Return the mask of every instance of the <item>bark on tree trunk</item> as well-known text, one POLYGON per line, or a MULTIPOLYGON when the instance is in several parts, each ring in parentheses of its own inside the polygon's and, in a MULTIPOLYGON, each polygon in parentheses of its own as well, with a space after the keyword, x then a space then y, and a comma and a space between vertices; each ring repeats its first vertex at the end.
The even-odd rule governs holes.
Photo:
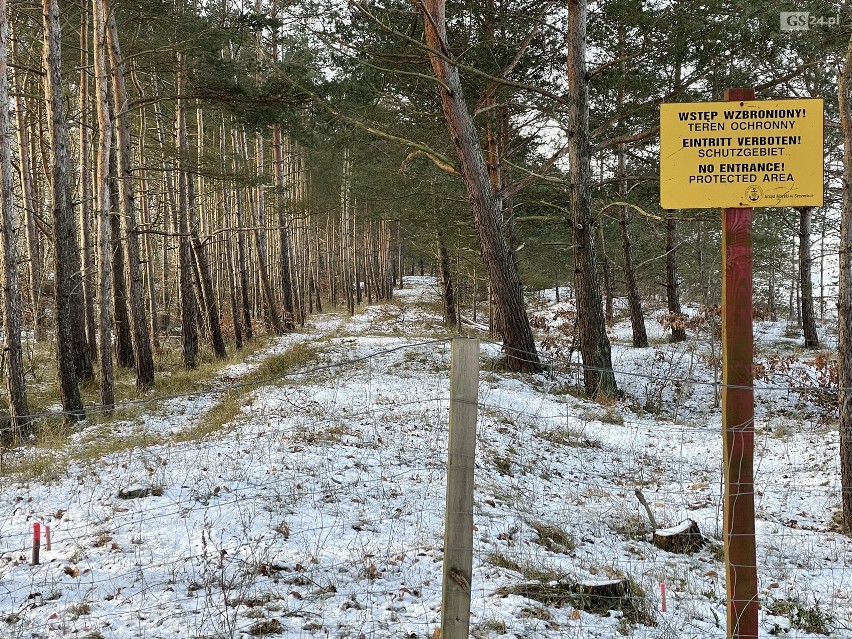
POLYGON ((81 227, 83 268, 82 279, 82 290, 84 309, 84 319, 90 359, 95 362, 98 358, 95 304, 96 277, 95 264, 95 252, 92 235, 92 209, 93 205, 91 163, 91 135, 89 119, 90 106, 89 89, 89 53, 88 49, 89 13, 87 0, 81 0, 81 13, 79 95, 80 121, 79 128, 80 160, 80 223, 81 227))
POLYGON ((604 313, 605 321, 610 322, 613 320, 613 298, 614 296, 612 282, 612 272, 611 263, 606 250, 606 242, 602 223, 599 222, 597 226, 597 233, 601 251, 601 257, 605 306, 604 313))
MULTIPOLYGON (((631 320, 633 346, 639 348, 647 348, 648 342, 641 297, 638 288, 632 250, 632 243, 630 229, 629 207, 625 206, 621 207, 620 223, 622 247, 624 262, 625 283, 631 320)), ((625 161, 624 145, 619 145, 618 153, 619 193, 622 198, 626 198, 628 194, 628 188, 625 161)))
MULTIPOLYGON (((126 265, 124 247, 121 241, 121 226, 119 196, 119 188, 117 176, 117 161, 115 137, 113 137, 109 158, 109 187, 111 210, 110 220, 112 237, 112 247, 111 252, 112 258, 113 314, 115 333, 116 362, 121 368, 134 368, 134 353, 130 319, 127 296, 126 265)), ((110 99, 111 120, 114 120, 113 115, 112 95, 110 86, 109 101, 110 99)))
MULTIPOLYGON (((260 286, 267 319, 269 325, 278 336, 286 332, 276 308, 276 303, 269 275, 265 221, 265 201, 263 185, 259 183, 256 188, 256 199, 255 206, 250 206, 251 220, 255 242, 256 256, 256 270, 260 280, 260 286)), ((263 138, 257 135, 255 139, 256 161, 256 168, 257 174, 261 174, 263 170, 263 138)), ((244 149, 248 160, 248 150, 247 143, 244 139, 244 149)))
POLYGON ((777 318, 776 311, 776 287, 775 250, 770 251, 769 266, 768 309, 770 317, 774 322, 777 318))
POLYGON ((825 274, 826 270, 825 265, 825 251, 826 229, 827 225, 824 220, 821 225, 820 236, 820 266, 819 289, 820 311, 819 316, 821 321, 825 321, 826 304, 825 285, 825 274))
POLYGON ((288 201, 286 194, 286 181, 295 179, 293 175, 285 175, 285 166, 283 142, 280 125, 274 124, 272 128, 275 172, 277 190, 279 238, 281 256, 279 256, 281 287, 284 317, 284 329, 289 332, 295 330, 295 312, 293 298, 292 273, 290 267, 291 259, 290 232, 286 208, 288 201))
MULTIPOLYGON (((237 349, 243 348, 243 335, 242 320, 237 295, 237 291, 232 244, 230 238, 226 238, 225 251, 226 268, 229 293, 229 299, 234 330, 235 345, 237 349)), ((225 207, 225 218, 230 220, 229 204, 226 200, 225 207)))
MULTIPOLYGON (((242 320, 237 295, 237 281, 235 276, 233 242, 233 231, 229 231, 225 238, 225 253, 226 273, 236 349, 241 349, 243 345, 243 333, 242 320)), ((232 222, 232 214, 233 192, 223 183, 220 187, 223 208, 222 215, 226 226, 230 226, 232 222)), ((223 115, 220 127, 220 153, 222 157, 226 157, 226 145, 227 128, 223 115)))
MULTIPOLYGON (((313 257, 313 268, 310 277, 311 287, 315 295, 317 313, 322 313, 323 309, 321 297, 320 283, 322 280, 321 273, 320 252, 319 225, 313 225, 314 244, 313 257)), ((304 325, 304 315, 302 315, 302 325, 304 325)))
POLYGON ((847 533, 852 533, 852 105, 850 91, 850 78, 852 74, 852 37, 851 35, 838 82, 839 107, 844 143, 843 172, 843 206, 839 250, 838 366, 841 493, 843 530, 847 533))
POLYGON ((355 225, 351 220, 352 216, 351 211, 355 206, 351 201, 350 185, 351 177, 351 165, 349 157, 349 149, 345 147, 343 162, 341 186, 341 219, 339 227, 340 239, 339 244, 342 291, 347 305, 347 310, 350 315, 354 315, 355 309, 355 300, 354 293, 355 281, 354 270, 356 261, 353 251, 352 244, 354 240, 355 225))
MULTIPOLYGON (((179 232, 179 270, 181 309, 181 325, 184 367, 191 370, 197 366, 198 343, 197 310, 196 298, 193 286, 193 260, 189 234, 190 230, 188 203, 187 170, 185 160, 181 157, 178 168, 179 232)), ((187 136, 186 121, 186 108, 183 100, 179 99, 177 107, 177 133, 178 143, 181 148, 187 136)), ((176 87, 178 96, 183 92, 185 67, 185 57, 183 53, 178 53, 178 63, 176 87)))
MULTIPOLYGON (((245 220, 243 190, 240 185, 235 190, 237 233, 237 269, 239 276, 240 296, 244 327, 246 340, 251 340, 253 336, 251 320, 252 316, 249 294, 249 285, 247 267, 247 249, 244 231, 243 231, 245 220)), ((234 153, 234 167, 238 172, 241 168, 241 153, 239 143, 239 131, 235 128, 232 132, 232 141, 234 153)))
POLYGON ((394 228, 393 223, 389 220, 384 220, 380 223, 384 233, 383 255, 384 271, 384 289, 385 299, 389 300, 393 298, 393 290, 395 281, 396 269, 394 238, 394 228))
POLYGON ((17 443, 31 431, 25 382, 22 343, 21 339, 22 319, 17 250, 15 244, 15 217, 14 213, 10 121, 10 102, 8 78, 8 54, 9 26, 6 0, 0 0, 0 234, 2 238, 0 249, 0 266, 2 270, 4 347, 7 358, 7 386, 9 394, 9 415, 12 429, 11 434, 4 429, 0 435, 0 443, 17 443))
POLYGON ((586 70, 586 38, 587 0, 568 0, 568 60, 567 64, 570 132, 569 151, 571 190, 571 220, 573 233, 576 299, 578 312, 577 322, 579 348, 583 358, 585 391, 591 396, 603 395, 614 396, 618 393, 611 360, 611 348, 605 325, 598 279, 595 247, 594 224, 591 203, 591 159, 592 149, 589 130, 588 80, 586 70))
MULTIPOLYGON (((158 289, 155 275, 156 249, 156 236, 151 233, 145 233, 144 237, 146 286, 148 309, 149 333, 154 350, 158 350, 160 345, 158 336, 159 328, 159 320, 158 289)), ((141 198, 140 203, 141 222, 143 229, 151 229, 152 223, 149 206, 149 185, 147 168, 141 167, 139 173, 141 198)), ((141 133, 138 138, 138 153, 140 158, 146 158, 146 144, 147 118, 145 108, 140 108, 139 113, 139 129, 141 133)), ((144 93, 135 73, 131 72, 131 78, 140 96, 144 93)))
POLYGON ((456 319, 456 304, 454 290, 449 265, 449 259, 448 254, 442 234, 439 229, 437 236, 439 275, 442 297, 444 316, 444 321, 448 326, 453 327, 457 326, 456 319))
POLYGON ((57 351, 61 396, 67 420, 72 421, 82 418, 82 405, 78 384, 78 375, 83 376, 85 371, 78 370, 76 318, 74 308, 75 273, 79 273, 76 233, 70 195, 68 142, 62 96, 59 12, 57 0, 43 0, 45 91, 47 96, 48 124, 51 143, 52 205, 55 251, 56 317, 57 333, 57 351))
POLYGON ((467 189, 481 250, 498 316, 509 370, 536 370, 541 366, 526 311, 520 279, 516 266, 509 253, 502 231, 502 222, 497 197, 490 181, 478 136, 465 102, 457 66, 447 61, 453 59, 446 42, 445 0, 425 0, 422 4, 425 15, 424 25, 427 45, 436 53, 429 54, 434 75, 441 83, 439 91, 445 116, 459 160, 460 171, 467 189))
MULTIPOLYGON (((51 171, 55 179, 48 181, 52 191, 54 216, 61 209, 61 216, 67 216, 58 230, 55 226, 53 235, 67 234, 61 242, 56 240, 56 261, 63 260, 69 291, 64 299, 67 303, 69 328, 72 341, 71 346, 77 379, 93 379, 94 375, 86 333, 82 292, 82 267, 80 258, 76 224, 73 214, 70 183, 70 156, 67 123, 65 119, 61 70, 61 30, 58 17, 58 4, 50 0, 44 0, 43 7, 44 30, 46 47, 44 64, 48 71, 45 77, 47 101, 47 116, 52 144, 42 146, 44 167, 52 165, 51 171), (48 148, 52 151, 49 160, 46 156, 48 148), (54 73, 49 64, 57 65, 54 73), (67 241, 67 247, 59 248, 67 241)), ((59 273, 57 268, 56 277, 57 289, 59 285, 59 273)), ((60 301, 57 294, 56 303, 60 301)))
POLYGON ((637 286, 635 267, 633 260, 628 207, 622 207, 620 223, 621 230, 622 248, 624 258, 625 280, 632 330, 632 342, 634 347, 646 349, 648 342, 641 297, 637 286))
POLYGON ((112 85, 116 117, 117 170, 120 201, 127 254, 127 265, 130 301, 132 342, 136 377, 136 389, 140 393, 154 386, 154 366, 150 335, 147 323, 139 249, 139 238, 137 233, 135 197, 131 169, 131 136, 127 106, 128 102, 123 60, 120 49, 114 13, 107 12, 107 40, 112 67, 112 85))
MULTIPOLYGON (((39 241, 39 232, 36 225, 35 216, 37 209, 33 183, 33 175, 30 159, 30 142, 28 138, 28 120, 32 119, 31 110, 27 108, 24 98, 27 82, 21 78, 21 70, 14 69, 15 89, 15 110, 17 126, 18 156, 20 167, 21 189, 25 211, 25 222, 26 238, 29 257, 28 264, 29 298, 34 327, 34 334, 36 341, 44 341, 46 332, 41 291, 42 273, 42 252, 39 241)), ((16 59, 16 39, 12 39, 12 59, 16 59)))
MULTIPOLYGON (((205 306, 207 323, 215 356, 223 360, 226 356, 226 348, 222 335, 218 303, 214 290, 208 252, 206 243, 201 240, 200 232, 201 224, 196 190, 195 167, 192 168, 187 174, 188 201, 191 230, 192 244, 205 306)), ((203 131, 201 125, 202 115, 201 111, 197 109, 198 127, 198 144, 203 144, 203 131)), ((187 143, 187 147, 182 150, 188 154, 188 140, 183 139, 180 144, 187 143)), ((196 165, 199 150, 197 148, 196 165)))
MULTIPOLYGON (((682 311, 679 296, 679 286, 677 266, 677 232, 676 221, 669 216, 666 220, 666 288, 668 308, 670 314, 682 315, 682 311)), ((686 330, 679 321, 674 320, 671 327, 671 342, 686 341, 686 330)))
POLYGON ((815 312, 813 300, 811 241, 812 207, 798 207, 799 217, 799 269, 802 323, 805 348, 820 348, 819 339, 817 334, 815 312))
POLYGON ((698 227, 698 234, 697 257, 699 268, 699 276, 702 300, 703 306, 708 306, 710 301, 709 277, 707 270, 705 257, 706 235, 706 230, 703 222, 699 220, 698 227))
POLYGON ((372 225, 368 222, 364 234, 364 249, 361 261, 363 265, 365 284, 365 288, 367 296, 367 303, 372 305, 373 297, 373 290, 372 285, 375 281, 373 265, 372 242, 370 230, 372 225))
MULTIPOLYGON (((801 294, 800 288, 801 278, 793 276, 793 285, 791 288, 791 296, 790 300, 791 316, 794 316, 798 326, 802 327, 802 317, 801 294)), ((791 252, 789 254, 792 258, 792 262, 790 272, 799 274, 799 250, 798 233, 793 238, 793 244, 791 252)))
MULTIPOLYGON (((175 163, 173 159, 173 149, 167 143, 166 129, 162 110, 159 102, 155 100, 154 107, 157 134, 161 155, 161 162, 164 175, 165 199, 166 212, 162 217, 163 228, 168 233, 175 230, 175 223, 178 206, 175 184, 175 163)), ((159 327, 163 334, 168 336, 170 328, 172 303, 174 296, 174 275, 172 267, 173 261, 170 255, 173 249, 173 244, 168 237, 164 237, 162 242, 161 263, 161 306, 163 310, 159 327)), ((157 94, 156 75, 154 81, 154 94, 157 94)))
POLYGON ((110 159, 112 155, 112 126, 109 91, 109 79, 106 58, 106 40, 105 9, 102 0, 93 0, 92 10, 94 31, 95 88, 97 99, 97 113, 99 136, 97 186, 97 215, 98 221, 100 274, 99 287, 99 301, 101 385, 101 397, 103 406, 110 408, 114 405, 114 377, 112 357, 112 320, 111 301, 112 261, 112 238, 110 178, 110 159))

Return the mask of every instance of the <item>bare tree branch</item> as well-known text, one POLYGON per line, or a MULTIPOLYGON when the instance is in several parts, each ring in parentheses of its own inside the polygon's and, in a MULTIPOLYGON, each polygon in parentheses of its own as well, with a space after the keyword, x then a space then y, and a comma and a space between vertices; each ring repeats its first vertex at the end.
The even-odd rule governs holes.
POLYGON ((645 140, 650 138, 658 134, 660 129, 659 125, 657 125, 639 133, 632 135, 617 137, 598 144, 594 146, 595 151, 612 148, 621 144, 628 144, 645 140))
MULTIPOLYGON (((429 47, 418 40, 387 25, 356 0, 349 0, 349 4, 355 7, 364 15, 385 30, 413 44, 425 52, 436 56, 449 64, 453 65, 460 69, 501 85, 509 86, 538 94, 553 100, 566 107, 568 103, 560 96, 550 91, 531 85, 495 76, 470 66, 459 63, 449 52, 442 51, 429 47)), ((424 11, 424 15, 431 21, 428 12, 424 11)), ((446 45, 441 43, 442 48, 446 50, 446 45)))

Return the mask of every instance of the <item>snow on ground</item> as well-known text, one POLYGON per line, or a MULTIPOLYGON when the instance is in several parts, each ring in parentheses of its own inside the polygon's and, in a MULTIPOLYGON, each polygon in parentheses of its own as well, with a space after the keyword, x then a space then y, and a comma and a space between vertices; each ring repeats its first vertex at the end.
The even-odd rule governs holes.
MULTIPOLYGON (((436 286, 431 278, 409 278, 392 302, 374 305, 350 319, 331 314, 313 318, 305 331, 284 337, 245 364, 222 371, 209 394, 174 399, 119 432, 151 431, 165 437, 162 442, 76 463, 51 481, 3 477, 0 486, 0 636, 6 638, 243 637, 247 636, 431 638, 440 624, 450 345, 435 304, 436 286), (193 441, 179 441, 177 434, 204 421, 228 389, 263 359, 285 351, 300 341, 314 346, 318 360, 301 370, 244 391, 239 417, 219 432, 193 441), (40 566, 29 565, 33 521, 51 525, 51 550, 42 547, 40 566)), ((499 345, 482 342, 476 474, 472 635, 476 637, 578 637, 697 638, 725 636, 725 573, 720 550, 720 436, 708 340, 669 345, 660 338, 641 352, 629 346, 629 322, 614 325, 614 357, 625 399, 599 404, 578 398, 576 369, 550 359, 545 373, 524 377, 501 370, 499 345), (633 492, 640 488, 661 528, 694 519, 710 543, 693 555, 670 554, 651 545, 648 518, 633 492), (631 595, 614 610, 592 609, 564 588, 567 583, 629 578, 631 595), (661 612, 660 583, 668 588, 667 612, 661 612)), ((756 505, 762 635, 852 637, 852 541, 831 529, 839 500, 837 431, 807 394, 790 390, 777 370, 758 386, 756 505)), ((767 328, 775 345, 783 333, 767 328)), ((808 367, 797 359, 788 369, 808 367)))

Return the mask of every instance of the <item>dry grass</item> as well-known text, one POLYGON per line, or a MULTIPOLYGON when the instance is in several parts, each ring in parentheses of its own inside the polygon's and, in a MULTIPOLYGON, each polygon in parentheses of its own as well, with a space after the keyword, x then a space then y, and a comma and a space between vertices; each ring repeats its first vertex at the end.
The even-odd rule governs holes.
MULTIPOLYGON (((111 454, 170 441, 186 442, 203 438, 218 432, 238 419, 255 382, 280 378, 288 373, 307 368, 318 359, 319 348, 301 341, 284 352, 264 359, 258 367, 240 380, 240 386, 222 392, 216 401, 193 426, 176 434, 150 433, 142 430, 140 420, 143 411, 150 413, 170 397, 207 391, 225 367, 243 361, 246 351, 232 351, 230 357, 222 360, 202 356, 198 367, 190 370, 182 368, 180 353, 173 350, 161 352, 157 364, 156 387, 142 398, 136 397, 134 373, 126 369, 116 370, 116 408, 111 412, 97 410, 99 386, 96 382, 81 383, 81 391, 89 411, 85 422, 86 438, 73 448, 68 446, 68 437, 79 430, 79 425, 67 423, 61 415, 39 418, 36 427, 37 436, 31 443, 33 447, 21 453, 6 451, 0 457, 0 476, 13 476, 19 479, 35 479, 50 481, 59 477, 72 462, 88 463, 111 454), (133 402, 139 399, 150 399, 144 402, 133 402)), ((32 393, 37 409, 55 411, 59 403, 58 384, 44 382, 32 393)), ((258 349, 264 347, 268 340, 263 339, 253 342, 258 349)))
POLYGON ((317 363, 321 349, 315 344, 307 342, 298 342, 282 353, 273 355, 264 359, 253 373, 247 377, 246 381, 276 380, 286 376, 309 368, 317 363))

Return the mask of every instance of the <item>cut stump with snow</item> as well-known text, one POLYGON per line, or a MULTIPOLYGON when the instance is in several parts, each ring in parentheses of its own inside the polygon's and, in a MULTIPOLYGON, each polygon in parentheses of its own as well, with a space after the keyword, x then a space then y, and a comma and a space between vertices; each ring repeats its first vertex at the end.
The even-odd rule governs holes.
POLYGON ((590 580, 578 582, 573 589, 581 599, 579 607, 584 610, 593 611, 606 611, 616 609, 621 609, 630 595, 630 585, 628 579, 604 579, 600 580, 590 580))
POLYGON ((669 528, 658 529, 653 532, 653 543, 656 547, 669 552, 681 554, 691 554, 700 550, 706 543, 697 523, 691 519, 687 519, 676 526, 669 528))

